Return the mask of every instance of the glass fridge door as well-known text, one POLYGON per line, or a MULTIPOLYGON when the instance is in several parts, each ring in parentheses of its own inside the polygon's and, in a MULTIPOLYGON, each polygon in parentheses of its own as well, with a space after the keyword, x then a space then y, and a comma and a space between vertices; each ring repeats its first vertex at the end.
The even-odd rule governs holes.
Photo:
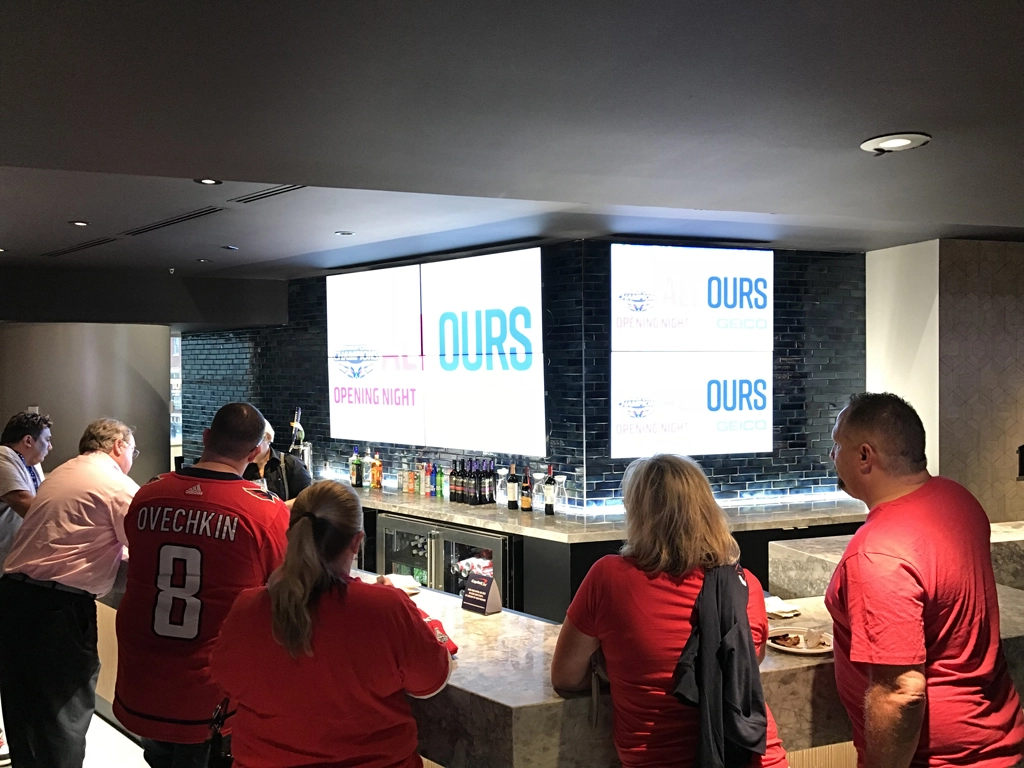
POLYGON ((377 571, 383 575, 393 573, 413 576, 424 587, 432 586, 432 572, 435 566, 434 538, 436 534, 435 527, 416 522, 381 514, 377 520, 377 571))
POLYGON ((481 574, 493 577, 498 586, 503 604, 507 606, 511 605, 511 595, 507 594, 508 581, 505 566, 507 559, 507 537, 480 534, 442 527, 438 529, 442 548, 441 567, 443 582, 438 584, 444 591, 461 597, 464 593, 466 578, 472 574, 481 574))

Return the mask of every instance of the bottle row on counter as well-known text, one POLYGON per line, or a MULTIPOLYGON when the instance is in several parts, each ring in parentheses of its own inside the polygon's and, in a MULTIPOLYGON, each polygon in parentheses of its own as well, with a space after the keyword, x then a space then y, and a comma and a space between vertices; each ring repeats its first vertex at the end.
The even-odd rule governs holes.
MULTIPOLYGON (((494 459, 453 459, 447 472, 442 464, 421 461, 405 462, 396 472, 398 490, 404 493, 443 498, 454 503, 464 503, 472 506, 494 504, 509 509, 530 512, 543 510, 545 515, 554 515, 560 485, 564 488, 565 476, 554 477, 552 465, 548 464, 546 476, 543 472, 531 473, 529 464, 525 465, 521 477, 517 472, 515 463, 508 468, 496 468, 494 459)), ((378 452, 365 459, 360 456, 359 448, 355 447, 349 462, 349 482, 354 487, 383 488, 383 465, 378 452)))

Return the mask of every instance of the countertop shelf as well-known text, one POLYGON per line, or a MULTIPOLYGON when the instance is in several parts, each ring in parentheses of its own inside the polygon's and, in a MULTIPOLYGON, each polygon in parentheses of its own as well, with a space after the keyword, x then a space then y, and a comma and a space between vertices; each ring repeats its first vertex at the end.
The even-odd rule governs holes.
MULTIPOLYGON (((593 521, 579 521, 502 509, 495 505, 475 506, 454 503, 434 497, 426 497, 392 491, 364 489, 358 489, 364 507, 415 518, 432 520, 475 528, 572 544, 576 543, 625 540, 625 522, 621 520, 605 521, 599 507, 593 521)), ((799 501, 784 503, 762 504, 725 508, 731 531, 788 529, 864 521, 867 508, 859 501, 850 499, 841 501, 799 501)), ((622 508, 616 507, 617 516, 621 516, 622 508)))

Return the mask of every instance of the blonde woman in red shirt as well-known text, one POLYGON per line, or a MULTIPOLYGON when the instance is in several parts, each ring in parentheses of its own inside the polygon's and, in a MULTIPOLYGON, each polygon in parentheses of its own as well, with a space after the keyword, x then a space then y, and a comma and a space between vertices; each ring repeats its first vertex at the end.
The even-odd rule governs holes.
MULTIPOLYGON (((628 540, 620 555, 603 557, 589 571, 569 608, 552 661, 552 684, 558 690, 584 690, 590 688, 591 656, 600 649, 604 656, 613 704, 615 746, 625 768, 689 768, 696 765, 700 735, 698 708, 681 704, 672 694, 675 666, 691 633, 691 617, 708 568, 737 563, 740 552, 701 468, 689 458, 663 454, 631 463, 622 480, 628 540)), ((759 660, 763 657, 768 628, 761 585, 751 572, 744 571, 749 594, 747 614, 759 660)), ((766 755, 753 757, 751 768, 776 768, 789 765, 771 714, 767 712, 766 755)))
POLYGON ((438 693, 448 681, 451 659, 410 599, 401 591, 383 584, 367 584, 348 576, 364 535, 361 502, 349 486, 325 480, 302 491, 292 507, 285 561, 266 587, 242 592, 226 619, 211 658, 212 673, 231 698, 232 748, 237 768, 284 768, 288 766, 364 766, 368 768, 418 768, 417 727, 405 695, 426 698, 438 693))

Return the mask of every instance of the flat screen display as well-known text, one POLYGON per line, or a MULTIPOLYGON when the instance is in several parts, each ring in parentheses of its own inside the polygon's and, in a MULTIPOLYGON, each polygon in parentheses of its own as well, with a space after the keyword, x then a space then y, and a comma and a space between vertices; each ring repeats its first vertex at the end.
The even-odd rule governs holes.
POLYGON ((327 277, 329 363, 331 437, 376 442, 390 442, 527 455, 546 455, 540 265, 540 249, 529 250, 327 277))
POLYGON ((759 251, 613 244, 611 259, 611 457, 628 458, 666 452, 697 455, 762 452, 772 451, 773 251, 759 251))

